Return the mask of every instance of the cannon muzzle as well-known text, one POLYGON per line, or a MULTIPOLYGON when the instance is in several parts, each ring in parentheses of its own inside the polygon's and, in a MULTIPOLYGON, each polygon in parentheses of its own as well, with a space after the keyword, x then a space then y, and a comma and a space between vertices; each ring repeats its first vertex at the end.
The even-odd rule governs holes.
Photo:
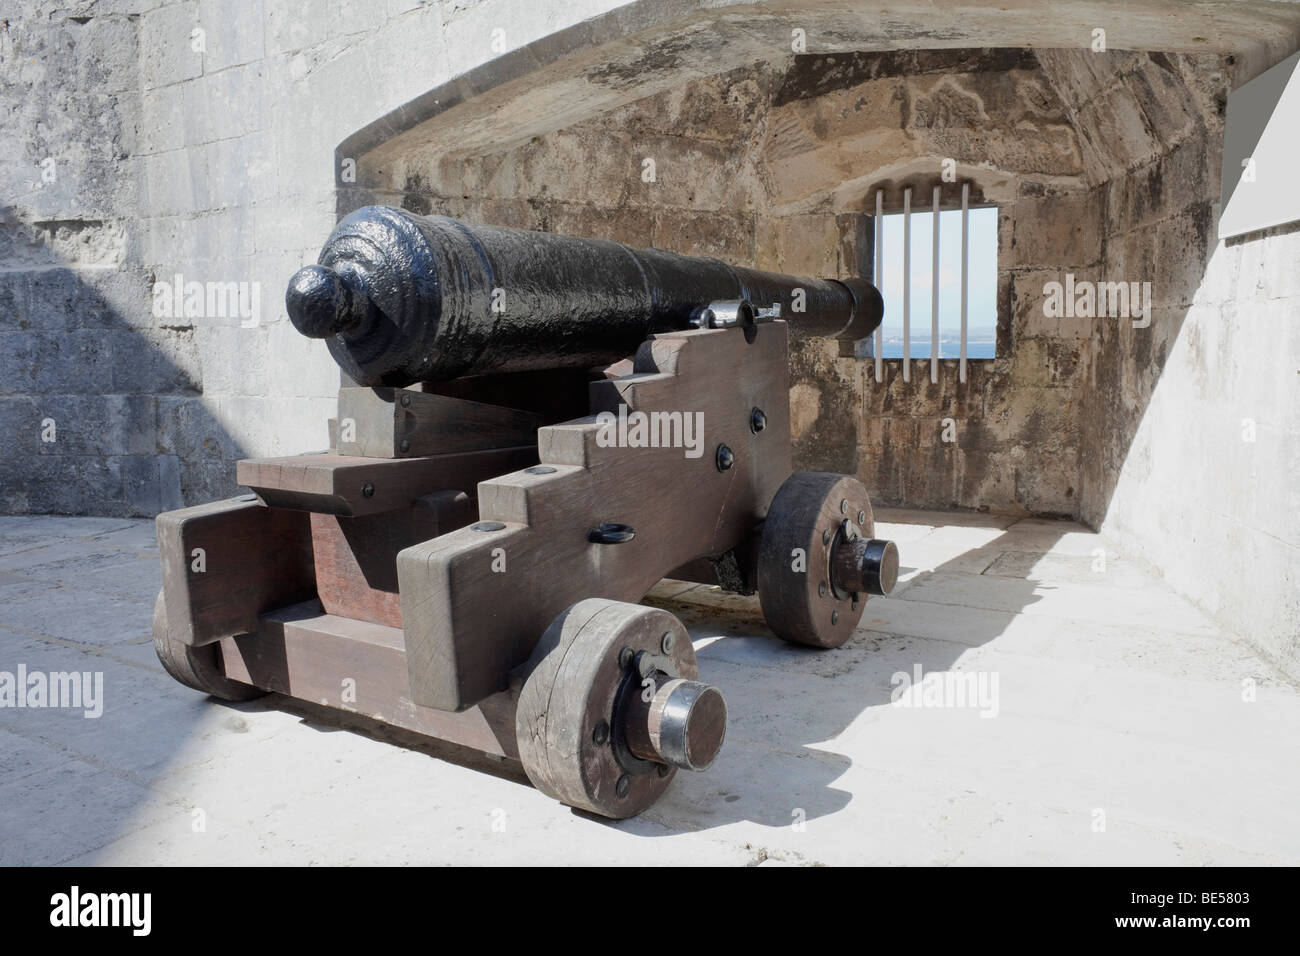
POLYGON ((287 312, 299 332, 326 341, 335 360, 356 384, 399 386, 487 373, 599 365, 627 356, 650 334, 704 325, 743 324, 780 317, 798 334, 857 339, 870 335, 880 323, 884 305, 876 288, 863 279, 818 279, 765 272, 655 249, 633 249, 619 243, 491 226, 471 226, 446 217, 421 217, 391 207, 362 207, 342 220, 325 243, 316 265, 305 266, 292 277, 286 295, 287 312))

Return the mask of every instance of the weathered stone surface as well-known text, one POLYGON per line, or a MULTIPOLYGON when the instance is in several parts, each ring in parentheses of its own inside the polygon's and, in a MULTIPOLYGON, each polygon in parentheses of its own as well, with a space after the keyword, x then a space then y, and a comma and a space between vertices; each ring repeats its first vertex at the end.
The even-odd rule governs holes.
POLYGON ((1205 119, 1198 110, 1195 94, 1186 84, 1176 64, 1164 53, 1155 52, 1140 60, 1126 77, 1126 84, 1153 131, 1167 152, 1185 140, 1205 124, 1205 119))
POLYGON ((1037 198, 1023 199, 1016 204, 1011 246, 1005 253, 1010 263, 1019 268, 1069 265, 1073 267, 1086 267, 1098 262, 1101 256, 1102 224, 1102 208, 1094 192, 1061 192, 1037 198))
POLYGON ((241 449, 197 396, 160 396, 157 401, 157 454, 171 456, 183 461, 210 460, 230 462, 241 457, 241 449))
POLYGON ((1109 86, 1078 111, 1080 126, 1102 163, 1106 177, 1118 175, 1154 159, 1160 152, 1161 144, 1132 91, 1126 86, 1109 86))
POLYGON ((754 259, 756 267, 804 275, 850 275, 856 258, 856 216, 827 213, 811 213, 781 218, 760 217, 755 220, 754 259))
POLYGON ((132 514, 126 500, 119 457, 42 455, 35 458, 18 460, 7 458, 0 462, 0 499, 8 513, 45 513, 78 514, 85 510, 87 502, 94 502, 104 515, 119 516, 132 514))
MULTIPOLYGON (((452 157, 416 150, 395 163, 405 180, 390 181, 438 211, 486 216, 490 221, 598 235, 627 217, 619 239, 644 242, 644 185, 627 168, 643 143, 659 144, 679 176, 696 184, 727 176, 747 190, 741 206, 757 211, 751 222, 714 214, 723 192, 716 189, 656 192, 651 240, 659 245, 792 272, 850 275, 859 265, 857 212, 871 207, 874 180, 889 191, 886 210, 898 211, 901 186, 934 182, 938 155, 972 163, 976 197, 1000 205, 999 360, 971 362, 971 384, 954 382, 955 363, 944 362, 941 384, 930 384, 928 362, 914 362, 912 383, 902 383, 896 362, 886 363, 886 382, 874 384, 869 364, 848 375, 820 345, 797 345, 792 355, 792 407, 798 461, 809 467, 841 468, 847 459, 884 500, 946 506, 963 503, 1021 512, 1079 513, 1085 482, 1080 470, 1082 387, 1100 368, 1092 359, 1093 343, 1128 343, 1152 358, 1167 352, 1166 332, 1137 336, 1113 317, 1043 315, 1044 285, 1072 273, 1077 282, 1152 281, 1158 308, 1192 295, 1200 219, 1176 216, 1204 180, 1207 150, 1194 132, 1212 121, 1197 112, 1207 100, 1204 87, 1185 86, 1186 62, 1130 53, 1097 54, 1082 50, 1050 52, 1042 62, 1026 50, 913 56, 793 57, 786 71, 760 69, 700 80, 511 149, 452 157), (958 448, 902 466, 892 450, 924 438, 905 419, 941 425, 945 418, 971 424, 958 448), (1119 148, 1104 147, 1109 167, 1086 167, 1075 130, 1089 132, 1098 148, 1118 136, 1119 148), (584 176, 555 178, 585 150, 584 176), (856 429, 842 427, 854 404, 864 409, 865 421, 856 429), (1095 189, 1091 184, 1135 165, 1139 168, 1095 189), (734 152, 725 159, 714 148, 729 137, 734 152), (442 189, 468 192, 469 200, 440 194, 442 189), (1080 117, 1089 108, 1109 116, 1080 117)), ((1152 368, 1141 373, 1120 371, 1116 393, 1123 409, 1138 408, 1152 368)), ((385 175, 363 163, 366 180, 382 187, 385 175)), ((913 204, 924 215, 928 186, 913 204)))
POLYGON ((38 399, 27 395, 0 397, 0 435, 4 435, 7 443, 5 458, 15 464, 27 461, 33 456, 41 453, 41 422, 44 417, 38 399))
MULTIPOLYGON (((80 456, 151 455, 156 452, 155 428, 157 400, 151 395, 94 394, 70 396, 47 396, 38 403, 40 420, 53 419, 55 441, 40 443, 41 454, 56 456, 80 456)), ((39 421, 28 426, 40 430, 39 421)))
POLYGON ((111 345, 104 332, 52 332, 13 331, 0 333, 0 394, 100 393, 110 390, 113 373, 111 345))
POLYGON ((684 209, 663 208, 655 210, 653 241, 649 244, 663 248, 670 248, 690 255, 714 257, 733 262, 742 262, 753 258, 754 226, 752 217, 731 216, 710 211, 699 213, 684 209))
POLYGON ((804 405, 796 412, 802 420, 799 435, 793 438, 793 456, 796 470, 819 470, 857 473, 860 456, 858 445, 860 422, 859 377, 861 373, 856 360, 841 360, 833 343, 817 340, 795 341, 790 349, 790 377, 792 384, 805 386, 800 394, 804 405))
POLYGON ((192 41, 192 34, 198 25, 198 0, 184 0, 164 5, 145 13, 140 19, 140 43, 145 52, 142 62, 143 79, 147 88, 161 87, 199 76, 203 70, 203 55, 195 50, 192 41))

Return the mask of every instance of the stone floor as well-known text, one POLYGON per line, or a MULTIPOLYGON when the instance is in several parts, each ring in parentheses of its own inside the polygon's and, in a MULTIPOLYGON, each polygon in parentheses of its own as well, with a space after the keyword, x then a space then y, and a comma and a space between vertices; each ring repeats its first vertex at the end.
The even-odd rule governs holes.
POLYGON ((0 709, 0 863, 399 863, 990 864, 1013 863, 1155 864, 1300 863, 1300 694, 1267 664, 1089 531, 1068 523, 943 513, 883 511, 877 534, 898 541, 906 571, 894 598, 871 600, 858 635, 842 649, 820 652, 787 646, 765 632, 754 601, 665 581, 647 599, 679 614, 694 634, 703 678, 723 688, 731 714, 726 747, 709 773, 680 775, 665 799, 640 818, 615 824, 574 813, 530 788, 518 767, 275 697, 235 706, 208 699, 169 680, 154 657, 148 629, 159 575, 151 522, 94 518, 0 517, 0 670, 103 672, 105 707, 98 720, 64 709, 0 709), (987 695, 966 702, 940 692, 957 690, 956 677, 987 695), (897 673, 914 674, 937 674, 906 695, 897 673))

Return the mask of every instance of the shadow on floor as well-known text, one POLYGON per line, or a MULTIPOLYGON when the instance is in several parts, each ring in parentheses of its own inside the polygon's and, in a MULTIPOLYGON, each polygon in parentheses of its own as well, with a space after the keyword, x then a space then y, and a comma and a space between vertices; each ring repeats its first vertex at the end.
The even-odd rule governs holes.
MULTIPOLYGON (((992 537, 924 570, 908 564, 906 541, 900 541, 900 583, 892 597, 870 599, 857 633, 841 648, 825 650, 785 644, 769 632, 756 599, 723 594, 701 586, 672 596, 651 595, 647 601, 675 613, 688 626, 701 648, 701 678, 720 687, 729 704, 729 747, 697 788, 691 780, 690 809, 706 804, 707 820, 687 817, 685 804, 666 815, 659 808, 672 802, 673 792, 645 816, 664 820, 671 830, 712 828, 743 820, 778 828, 834 814, 847 806, 853 795, 834 786, 853 763, 847 756, 821 748, 874 708, 886 706, 905 692, 916 677, 952 671, 962 655, 999 637, 1012 617, 1040 600, 1042 584, 1033 578, 998 577, 1001 613, 973 616, 964 621, 959 641, 944 633, 897 635, 874 629, 872 614, 899 601, 923 609, 925 601, 906 601, 904 595, 913 588, 954 573, 974 577, 1009 551, 1024 553, 1025 542, 1009 538, 1007 530, 984 525, 992 537)), ((1033 541, 1035 550, 1046 554, 1067 532, 1083 530, 1071 522, 1037 521, 1033 541)), ((649 835, 664 831, 646 826, 640 830, 649 835)))

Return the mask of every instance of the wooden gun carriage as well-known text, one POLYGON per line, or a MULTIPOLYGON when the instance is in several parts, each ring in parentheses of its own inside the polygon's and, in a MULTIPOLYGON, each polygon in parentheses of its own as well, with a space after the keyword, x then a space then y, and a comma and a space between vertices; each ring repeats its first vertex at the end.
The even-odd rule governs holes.
POLYGON ((852 635, 869 594, 887 594, 896 580, 899 555, 891 542, 876 540, 868 493, 853 476, 791 471, 786 318, 811 333, 863 338, 879 323, 883 305, 871 284, 776 275, 616 243, 486 227, 369 206, 341 221, 315 264, 294 275, 285 301, 297 329, 325 340, 346 375, 328 453, 239 461, 236 478, 254 494, 159 515, 157 525, 164 576, 153 625, 158 656, 173 678, 217 697, 238 700, 271 691, 356 713, 519 762, 535 786, 568 805, 617 819, 638 813, 659 798, 678 769, 705 770, 723 746, 727 708, 719 690, 701 681, 687 629, 670 612, 636 603, 664 576, 704 582, 758 597, 770 628, 785 640, 832 649, 852 635))

